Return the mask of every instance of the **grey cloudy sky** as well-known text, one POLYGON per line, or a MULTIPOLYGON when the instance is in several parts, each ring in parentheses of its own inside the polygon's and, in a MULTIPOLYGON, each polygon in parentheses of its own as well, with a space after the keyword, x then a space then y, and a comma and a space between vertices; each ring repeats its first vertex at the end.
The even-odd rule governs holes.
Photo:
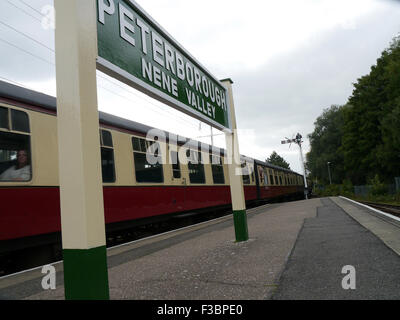
MULTIPOLYGON (((214 75, 220 79, 230 77, 234 82, 234 96, 240 136, 240 152, 263 161, 274 150, 283 156, 294 170, 300 172, 299 154, 296 146, 281 145, 279 141, 298 132, 305 136, 313 131, 313 123, 323 110, 333 104, 344 104, 352 92, 352 83, 367 73, 394 36, 400 32, 400 3, 396 1, 372 0, 286 0, 279 1, 251 0, 245 2, 237 0, 200 1, 186 0, 136 0, 140 5, 169 33, 214 75)), ((41 11, 44 6, 54 4, 49 0, 0 0, 0 48, 2 55, 0 62, 0 77, 55 96, 54 37, 54 30, 43 28, 41 11)), ((191 137, 210 135, 210 128, 203 124, 199 131, 199 121, 190 118, 98 72, 99 110, 111 113, 160 128, 191 137)), ((218 146, 224 146, 224 136, 216 136, 214 140, 218 146)), ((305 139, 305 152, 309 151, 308 139, 305 139)), ((210 138, 205 137, 199 140, 210 142, 210 138)))

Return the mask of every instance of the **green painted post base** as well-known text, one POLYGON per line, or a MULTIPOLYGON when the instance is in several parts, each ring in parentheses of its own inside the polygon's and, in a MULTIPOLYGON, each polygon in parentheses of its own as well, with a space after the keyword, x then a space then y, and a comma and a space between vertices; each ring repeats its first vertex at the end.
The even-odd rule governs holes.
POLYGON ((235 210, 233 211, 234 219, 234 223, 236 239, 237 242, 246 241, 249 239, 248 234, 247 219, 246 210, 235 210))
POLYGON ((107 260, 106 247, 104 246, 85 250, 77 249, 63 249, 64 269, 64 276, 65 298, 68 300, 109 300, 109 294, 107 260))

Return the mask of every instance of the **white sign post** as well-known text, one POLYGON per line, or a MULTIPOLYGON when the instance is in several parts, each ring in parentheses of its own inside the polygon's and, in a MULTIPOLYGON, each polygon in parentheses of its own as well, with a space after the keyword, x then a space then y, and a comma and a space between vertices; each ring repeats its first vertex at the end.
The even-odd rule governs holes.
POLYGON ((109 299, 102 182, 97 101, 96 67, 114 77, 167 104, 226 132, 228 157, 232 160, 229 168, 232 202, 237 242, 248 240, 246 211, 232 91, 231 80, 223 81, 226 89, 202 66, 132 0, 55 0, 56 18, 56 69, 60 191, 65 293, 67 299, 109 299))
POLYGON ((64 271, 65 299, 109 299, 108 278, 106 257, 105 228, 101 167, 98 108, 97 101, 96 68, 97 46, 96 13, 96 0, 55 0, 56 18, 56 29, 55 33, 56 53, 57 107, 59 160, 59 173, 64 271))
POLYGON ((227 89, 227 95, 229 103, 230 113, 230 119, 232 132, 225 132, 226 140, 226 148, 229 161, 228 166, 229 170, 230 186, 232 206, 234 221, 236 241, 248 241, 248 232, 246 208, 245 198, 243 186, 242 173, 239 148, 235 111, 233 98, 232 85, 233 83, 231 79, 220 80, 227 89))

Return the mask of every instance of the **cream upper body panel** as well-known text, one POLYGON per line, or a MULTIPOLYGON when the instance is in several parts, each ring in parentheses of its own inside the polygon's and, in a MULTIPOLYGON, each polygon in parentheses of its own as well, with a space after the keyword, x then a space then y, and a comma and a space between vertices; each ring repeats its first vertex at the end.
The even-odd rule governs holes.
MULTIPOLYGON (((184 185, 201 186, 215 185, 220 186, 229 186, 229 169, 224 157, 217 155, 221 160, 220 171, 223 167, 223 183, 221 183, 221 172, 219 176, 220 183, 214 183, 213 169, 211 164, 210 153, 199 150, 204 163, 204 183, 191 183, 188 163, 184 161, 179 163, 180 176, 175 178, 171 158, 171 151, 186 152, 183 146, 170 145, 160 140, 163 161, 162 170, 163 182, 137 182, 135 166, 135 152, 132 141, 134 137, 144 139, 140 136, 112 127, 100 125, 100 129, 110 132, 112 137, 113 146, 109 149, 113 150, 115 181, 103 184, 107 186, 150 186, 159 185, 180 186, 184 185)), ((18 182, 0 181, 0 186, 59 186, 58 173, 57 117, 53 114, 1 103, 0 107, 8 108, 25 112, 29 116, 30 134, 24 133, 30 136, 32 179, 28 181, 18 182)), ((254 163, 246 163, 249 181, 245 186, 256 186, 255 174, 259 174, 260 185, 268 186, 289 184, 290 178, 300 185, 301 177, 290 174, 285 182, 285 173, 264 166, 260 172, 254 172, 254 163), (260 174, 264 174, 265 179, 260 179, 260 174), (271 183, 271 174, 275 181, 271 183), (279 176, 283 180, 280 184, 279 176)), ((5 130, 0 128, 0 132, 9 132, 5 130)))
MULTIPOLYGON (((57 118, 54 114, 28 109, 6 104, 0 104, 0 106, 11 109, 23 111, 27 114, 29 119, 30 133, 25 135, 30 137, 31 180, 18 182, 6 181, 0 181, 0 186, 59 186, 58 171, 58 154, 57 131, 57 118)), ((180 163, 181 178, 173 178, 173 170, 170 157, 169 146, 165 142, 160 142, 164 162, 162 167, 163 177, 163 182, 155 183, 154 182, 148 183, 137 182, 135 172, 134 150, 132 144, 132 137, 144 138, 120 130, 100 125, 100 129, 105 130, 111 133, 113 146, 109 149, 113 149, 115 178, 115 182, 104 183, 105 186, 128 186, 181 185, 214 185, 211 165, 209 160, 209 153, 201 152, 202 158, 205 159, 204 170, 205 183, 190 183, 188 164, 180 163)), ((229 181, 228 166, 222 161, 223 165, 224 183, 219 185, 229 185, 229 181)), ((0 132, 8 132, 11 130, 0 129, 0 132)))

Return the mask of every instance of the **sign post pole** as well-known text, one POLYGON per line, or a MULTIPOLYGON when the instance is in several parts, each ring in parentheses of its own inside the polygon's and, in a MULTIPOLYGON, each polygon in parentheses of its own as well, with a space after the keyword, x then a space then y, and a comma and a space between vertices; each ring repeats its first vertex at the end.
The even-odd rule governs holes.
POLYGON ((228 163, 231 195, 236 241, 239 242, 248 240, 248 232, 246 208, 242 176, 242 170, 240 162, 240 156, 238 140, 236 119, 233 99, 232 86, 233 83, 231 79, 225 79, 220 81, 227 88, 227 97, 229 104, 231 129, 232 133, 225 132, 226 142, 226 148, 230 162, 228 163))
POLYGON ((109 299, 108 277, 105 238, 105 225, 100 161, 99 124, 97 101, 96 68, 97 46, 96 15, 96 0, 55 0, 56 18, 56 30, 55 34, 56 50, 57 109, 58 127, 60 196, 64 269, 65 299, 109 299))

